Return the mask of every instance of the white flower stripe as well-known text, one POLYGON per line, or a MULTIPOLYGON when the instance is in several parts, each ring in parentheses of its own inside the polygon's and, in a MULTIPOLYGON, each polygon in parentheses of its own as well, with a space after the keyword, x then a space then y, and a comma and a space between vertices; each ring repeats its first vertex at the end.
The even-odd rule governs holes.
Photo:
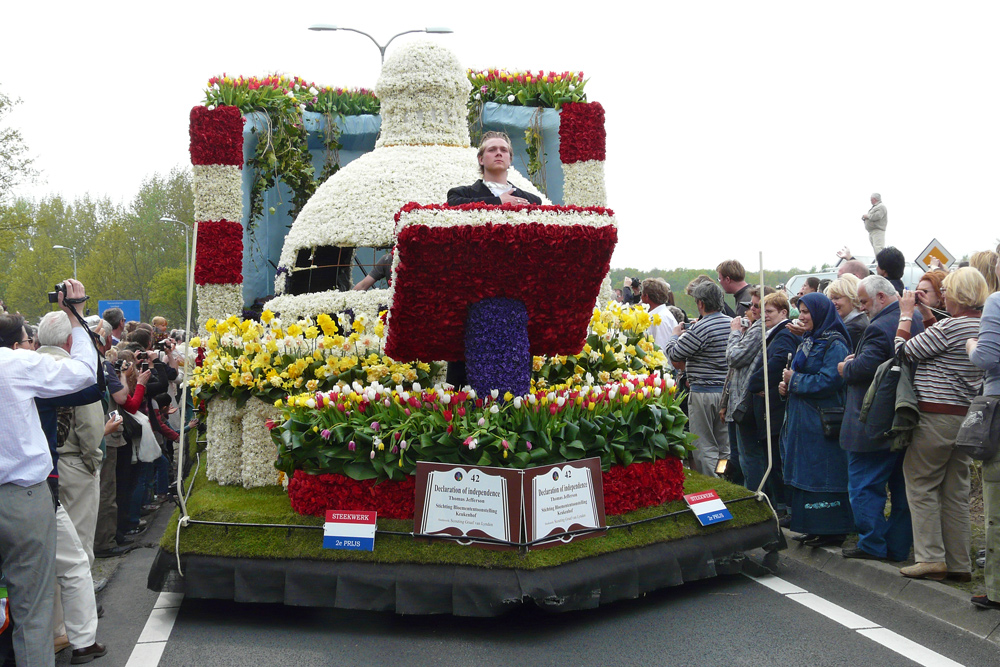
POLYGON ((196 286, 196 291, 198 303, 198 330, 203 336, 205 332, 205 323, 209 319, 224 320, 231 314, 241 315, 243 306, 242 284, 207 284, 196 286))
POLYGON ((370 325, 377 321, 380 307, 386 308, 389 304, 389 290, 375 289, 363 292, 359 291, 338 292, 334 291, 301 295, 287 295, 276 297, 267 303, 267 309, 280 314, 284 321, 291 322, 300 318, 314 317, 320 313, 335 314, 351 309, 356 316, 365 315, 370 325))
POLYGON ((238 409, 235 400, 216 397, 209 402, 206 435, 208 443, 206 473, 208 479, 216 481, 221 485, 236 485, 242 483, 242 445, 243 441, 242 422, 242 411, 238 409))
POLYGON ((214 221, 223 219, 236 222, 242 222, 243 212, 242 173, 237 165, 193 165, 193 186, 195 205, 195 219, 201 221, 214 221))
POLYGON ((274 466, 277 456, 277 449, 266 426, 267 419, 279 419, 282 413, 279 409, 255 397, 247 402, 242 412, 242 426, 243 440, 241 452, 241 477, 243 488, 252 488, 279 484, 279 475, 274 466))
POLYGON ((607 205, 607 197, 605 184, 604 161, 591 160, 567 164, 563 164, 564 184, 563 189, 564 201, 567 205, 584 206, 598 206, 603 207, 607 205))
POLYGON ((614 215, 609 212, 558 210, 547 211, 526 209, 522 210, 482 209, 465 210, 455 209, 415 209, 401 214, 396 229, 397 235, 405 226, 424 225, 430 227, 477 226, 489 223, 500 224, 515 224, 538 223, 549 225, 566 226, 582 225, 596 228, 617 225, 614 215))

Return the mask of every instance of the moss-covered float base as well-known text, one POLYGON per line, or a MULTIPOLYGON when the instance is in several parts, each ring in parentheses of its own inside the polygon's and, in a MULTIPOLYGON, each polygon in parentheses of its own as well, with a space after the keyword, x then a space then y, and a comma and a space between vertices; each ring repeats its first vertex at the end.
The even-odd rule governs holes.
MULTIPOLYGON (((466 616, 499 616, 527 600, 553 612, 590 608, 618 600, 634 598, 657 589, 739 570, 742 551, 762 547, 771 551, 785 546, 769 507, 755 500, 731 501, 751 495, 744 488, 686 470, 685 494, 714 488, 729 505, 734 521, 702 529, 690 512, 615 530, 606 535, 524 554, 488 550, 446 542, 421 543, 408 536, 377 535, 374 552, 339 551, 322 549, 322 520, 294 513, 284 492, 278 487, 251 489, 218 486, 199 473, 187 507, 192 520, 313 526, 317 529, 245 528, 193 524, 182 529, 180 543, 183 577, 178 576, 175 546, 178 512, 173 515, 148 578, 151 589, 183 592, 189 597, 385 611, 407 614, 443 613, 466 616)), ((607 518, 610 527, 685 509, 684 502, 673 502, 607 518)), ((413 522, 379 519, 379 530, 411 531, 413 522)))

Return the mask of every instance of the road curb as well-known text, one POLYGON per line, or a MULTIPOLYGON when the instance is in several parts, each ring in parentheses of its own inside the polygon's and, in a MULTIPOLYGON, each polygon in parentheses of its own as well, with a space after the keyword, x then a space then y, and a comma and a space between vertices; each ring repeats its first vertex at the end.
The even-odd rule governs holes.
POLYGON ((874 592, 994 643, 1000 646, 1000 613, 978 608, 970 603, 968 593, 956 590, 944 584, 928 580, 909 579, 900 575, 898 566, 886 562, 860 559, 847 559, 842 556, 839 548, 826 547, 810 548, 790 539, 792 533, 783 528, 789 547, 780 553, 785 556, 840 579, 874 592))

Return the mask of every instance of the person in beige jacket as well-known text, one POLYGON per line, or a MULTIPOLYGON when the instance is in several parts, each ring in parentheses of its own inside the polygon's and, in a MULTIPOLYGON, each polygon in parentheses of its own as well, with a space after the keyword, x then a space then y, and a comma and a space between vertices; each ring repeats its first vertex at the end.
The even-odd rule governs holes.
MULTIPOLYGON (((68 412, 59 418, 65 422, 68 418, 69 427, 65 437, 58 439, 59 500, 73 523, 91 565, 94 561, 93 548, 100 494, 100 470, 104 455, 101 448, 105 424, 102 402, 98 401, 83 406, 62 409, 68 412)), ((39 325, 38 340, 41 345, 37 352, 60 358, 69 358, 67 349, 70 343, 71 324, 67 315, 61 311, 45 314, 39 325)))
POLYGON ((887 209, 882 201, 880 193, 873 193, 870 198, 872 206, 868 212, 862 216, 875 256, 885 247, 885 233, 887 226, 887 209))

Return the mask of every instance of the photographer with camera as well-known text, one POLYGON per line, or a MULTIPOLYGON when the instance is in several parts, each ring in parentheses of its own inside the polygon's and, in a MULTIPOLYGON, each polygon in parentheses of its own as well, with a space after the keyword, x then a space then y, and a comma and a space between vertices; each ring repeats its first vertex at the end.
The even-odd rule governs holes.
MULTIPOLYGON (((13 643, 19 665, 53 665, 52 628, 56 550, 56 520, 53 497, 45 480, 53 469, 53 460, 33 399, 52 398, 83 390, 95 383, 97 375, 97 354, 88 332, 83 326, 80 310, 86 298, 83 283, 68 278, 55 292, 55 300, 70 318, 72 342, 69 359, 59 359, 23 350, 15 350, 13 346, 27 342, 23 319, 18 315, 0 314, 0 441, 3 445, 0 449, 0 567, 7 577, 11 614, 14 624, 13 643)), ((85 652, 101 645, 95 643, 90 647, 81 647, 85 652)))

